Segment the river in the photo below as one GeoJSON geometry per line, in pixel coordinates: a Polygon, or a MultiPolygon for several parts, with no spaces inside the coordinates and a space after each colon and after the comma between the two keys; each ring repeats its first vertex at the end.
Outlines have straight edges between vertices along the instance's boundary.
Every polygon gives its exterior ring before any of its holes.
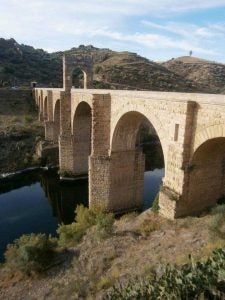
{"type": "MultiPolygon", "coordinates": [[[[88,184],[87,180],[72,182],[60,182],[57,172],[52,170],[40,170],[38,171],[31,171],[22,174],[18,174],[7,180],[1,180],[0,191],[0,261],[3,261],[3,254],[6,248],[6,245],[23,234],[34,233],[45,233],[55,235],[58,224],[62,223],[69,224],[74,220],[74,211],[77,205],[83,203],[86,207],[88,204],[88,184]]],[[[143,209],[149,208],[157,193],[164,173],[164,169],[156,169],[152,171],[145,172],[144,189],[144,200],[143,209]]]]}
{"type": "MultiPolygon", "coordinates": [[[[77,205],[82,204],[88,207],[88,181],[84,180],[67,182],[61,182],[56,170],[48,170],[42,169],[40,170],[30,170],[26,172],[9,177],[0,180],[0,263],[4,258],[3,254],[6,248],[7,244],[12,243],[14,239],[19,238],[22,234],[37,233],[43,233],[55,235],[59,223],[70,224],[75,218],[74,212],[77,205]]],[[[161,146],[157,143],[150,143],[143,146],[143,150],[146,156],[146,171],[144,175],[143,211],[150,207],[159,189],[164,173],[164,164],[161,146]]]]}

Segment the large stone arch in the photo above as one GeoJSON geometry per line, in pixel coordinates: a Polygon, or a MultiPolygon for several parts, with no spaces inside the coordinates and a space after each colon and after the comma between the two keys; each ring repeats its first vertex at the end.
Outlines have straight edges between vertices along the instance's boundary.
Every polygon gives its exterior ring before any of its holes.
{"type": "Polygon", "coordinates": [[[221,124],[213,124],[202,129],[196,132],[195,137],[196,135],[193,149],[193,153],[204,143],[209,140],[215,138],[221,137],[225,137],[225,124],[223,123],[221,124]]]}
{"type": "Polygon", "coordinates": [[[129,102],[128,102],[124,105],[119,107],[118,111],[113,115],[111,126],[110,145],[111,150],[112,148],[112,144],[113,136],[120,119],[126,114],[130,112],[134,112],[139,113],[148,120],[155,130],[155,131],[159,138],[162,148],[165,164],[165,168],[167,164],[166,162],[167,160],[167,154],[168,136],[168,132],[169,128],[164,124],[161,123],[160,118],[154,110],[150,110],[150,113],[143,104],[132,104],[130,100],[129,102]]]}
{"type": "Polygon", "coordinates": [[[91,143],[92,121],[92,110],[90,105],[86,101],[81,101],[77,106],[73,117],[72,136],[73,136],[72,140],[73,144],[73,169],[75,175],[88,175],[88,158],[91,153],[91,143]]]}
{"type": "Polygon", "coordinates": [[[189,212],[196,212],[208,207],[212,206],[216,204],[217,200],[225,195],[225,137],[214,137],[205,141],[197,148],[192,157],[189,168],[188,200],[185,204],[189,212]]]}
{"type": "Polygon", "coordinates": [[[126,208],[132,209],[141,208],[143,204],[144,184],[145,161],[145,157],[140,147],[138,147],[137,139],[141,125],[148,124],[149,128],[153,128],[156,131],[154,127],[147,117],[142,113],[135,111],[129,111],[121,116],[116,124],[113,133],[112,131],[111,152],[110,156],[111,164],[110,173],[111,183],[110,181],[111,198],[110,209],[114,210],[116,206],[118,210],[128,209],[126,208]]]}

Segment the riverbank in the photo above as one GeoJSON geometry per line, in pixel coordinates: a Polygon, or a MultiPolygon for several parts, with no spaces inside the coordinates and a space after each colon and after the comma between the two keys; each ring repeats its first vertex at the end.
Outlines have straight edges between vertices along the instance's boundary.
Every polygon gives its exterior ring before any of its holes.
{"type": "Polygon", "coordinates": [[[35,153],[35,147],[38,141],[42,139],[44,132],[43,125],[38,120],[38,113],[32,95],[31,90],[20,90],[0,89],[0,166],[0,174],[8,172],[12,172],[34,166],[40,165],[40,161],[35,153]]]}
{"type": "Polygon", "coordinates": [[[218,217],[225,212],[223,204],[197,217],[189,217],[172,221],[164,219],[149,210],[139,215],[133,213],[125,215],[116,221],[113,226],[113,231],[107,238],[99,240],[96,236],[94,227],[91,227],[81,241],[74,247],[58,250],[57,258],[54,264],[45,271],[40,277],[32,278],[25,278],[18,272],[13,274],[4,265],[0,270],[0,298],[13,299],[102,299],[106,292],[110,290],[113,285],[119,282],[124,283],[136,277],[143,278],[150,278],[155,271],[159,273],[164,269],[167,264],[181,266],[189,261],[189,255],[191,254],[194,261],[199,260],[203,260],[210,256],[215,248],[225,248],[225,241],[224,237],[225,229],[224,225],[220,228],[215,227],[218,217]]]}

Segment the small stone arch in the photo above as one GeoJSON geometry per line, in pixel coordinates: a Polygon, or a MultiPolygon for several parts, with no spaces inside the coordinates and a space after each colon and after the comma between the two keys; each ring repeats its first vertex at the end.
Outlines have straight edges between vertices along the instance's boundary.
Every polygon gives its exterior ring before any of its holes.
{"type": "Polygon", "coordinates": [[[38,103],[37,103],[40,110],[41,98],[39,94],[38,99],[38,103]]]}
{"type": "Polygon", "coordinates": [[[54,107],[53,116],[54,132],[54,141],[58,141],[58,138],[60,134],[60,99],[58,99],[55,103],[54,107]]]}
{"type": "Polygon", "coordinates": [[[72,86],[72,76],[73,72],[76,68],[80,68],[84,74],[84,89],[93,87],[92,86],[93,76],[92,67],[93,63],[92,60],[92,56],[88,55],[64,55],[63,58],[63,75],[64,81],[63,85],[65,90],[71,90],[72,86]]]}
{"type": "Polygon", "coordinates": [[[92,126],[92,111],[91,107],[87,102],[81,101],[77,106],[73,118],[72,128],[73,140],[74,164],[73,168],[76,175],[88,175],[88,158],[91,153],[91,148],[92,126]]]}
{"type": "Polygon", "coordinates": [[[73,70],[71,77],[72,75],[72,88],[80,88],[87,89],[87,74],[81,67],[77,67],[76,69],[76,66],[73,70]],[[76,82],[75,84],[74,79],[74,73],[78,71],[80,73],[82,73],[83,77],[81,81],[82,81],[81,85],[80,82],[76,82]]]}
{"type": "Polygon", "coordinates": [[[44,99],[44,103],[43,112],[44,120],[48,120],[48,100],[47,95],[44,99]]]}
{"type": "Polygon", "coordinates": [[[40,106],[40,111],[43,115],[44,105],[43,100],[44,102],[43,96],[43,92],[41,89],[41,93],[40,106]]]}

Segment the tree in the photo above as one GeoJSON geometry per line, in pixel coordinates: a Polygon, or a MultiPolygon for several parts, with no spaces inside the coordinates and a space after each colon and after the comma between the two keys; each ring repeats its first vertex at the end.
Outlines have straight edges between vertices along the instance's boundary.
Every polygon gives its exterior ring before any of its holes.
{"type": "Polygon", "coordinates": [[[191,49],[189,52],[189,56],[191,57],[193,53],[193,51],[191,49]]]}

